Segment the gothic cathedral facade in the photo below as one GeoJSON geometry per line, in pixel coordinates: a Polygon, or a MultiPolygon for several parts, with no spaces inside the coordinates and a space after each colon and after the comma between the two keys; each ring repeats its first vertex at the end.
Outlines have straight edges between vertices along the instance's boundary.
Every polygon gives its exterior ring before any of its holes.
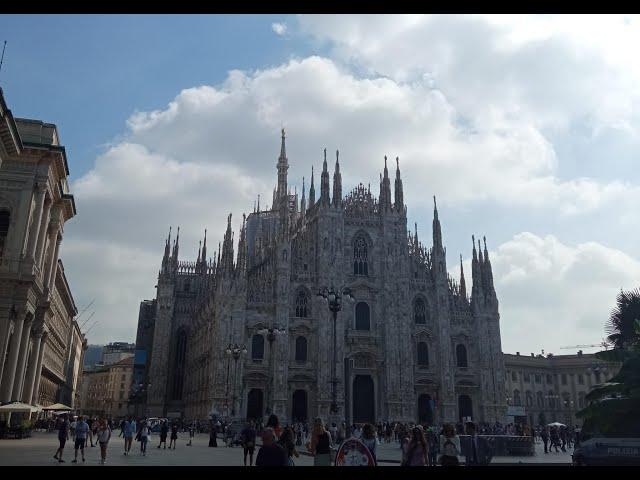
{"type": "Polygon", "coordinates": [[[275,412],[283,423],[320,417],[330,421],[365,422],[390,421],[454,422],[469,416],[475,421],[502,422],[506,414],[505,373],[501,346],[498,305],[487,248],[473,242],[472,289],[468,296],[461,263],[459,281],[448,276],[440,223],[434,197],[433,241],[428,249],[408,229],[400,171],[397,163],[393,197],[386,159],[377,200],[363,183],[343,197],[338,151],[336,157],[332,192],[325,151],[319,196],[316,200],[313,172],[307,200],[304,184],[300,201],[287,187],[288,162],[283,129],[277,169],[278,177],[271,208],[261,209],[260,204],[243,220],[235,253],[230,214],[224,239],[212,261],[207,259],[206,234],[196,262],[179,261],[179,231],[171,247],[171,232],[167,240],[157,287],[156,308],[148,368],[147,413],[152,416],[179,416],[185,419],[206,419],[211,413],[230,418],[257,418],[275,412]],[[347,287],[353,299],[344,299],[335,321],[326,299],[317,293],[331,287],[340,292],[347,287]],[[335,387],[336,411],[332,408],[335,387]]]}

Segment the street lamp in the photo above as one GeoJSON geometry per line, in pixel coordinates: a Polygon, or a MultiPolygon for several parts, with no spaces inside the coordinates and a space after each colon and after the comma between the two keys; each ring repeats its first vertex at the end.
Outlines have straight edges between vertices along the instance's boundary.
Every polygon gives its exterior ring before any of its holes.
{"type": "Polygon", "coordinates": [[[281,328],[277,325],[275,325],[269,328],[265,328],[257,331],[257,333],[262,335],[266,334],[267,339],[269,343],[269,358],[271,374],[271,379],[270,385],[268,391],[268,398],[266,412],[268,414],[272,413],[270,406],[272,402],[272,393],[273,387],[271,383],[275,381],[275,374],[274,370],[275,364],[273,352],[273,344],[277,337],[281,335],[286,335],[287,331],[281,328]]]}
{"type": "Polygon", "coordinates": [[[237,363],[240,357],[247,354],[247,350],[245,346],[240,347],[236,344],[232,345],[230,343],[225,351],[225,353],[229,356],[234,359],[235,367],[234,374],[233,402],[231,415],[235,416],[236,390],[237,378],[237,374],[238,368],[237,363]]]}
{"type": "Polygon", "coordinates": [[[349,288],[344,288],[334,289],[334,287],[321,289],[317,295],[318,296],[326,300],[329,308],[333,315],[333,353],[332,376],[332,401],[330,409],[330,412],[334,414],[338,412],[337,398],[337,383],[338,383],[336,374],[337,354],[337,342],[336,325],[338,312],[341,311],[343,302],[343,296],[346,300],[353,301],[354,299],[349,288]]]}

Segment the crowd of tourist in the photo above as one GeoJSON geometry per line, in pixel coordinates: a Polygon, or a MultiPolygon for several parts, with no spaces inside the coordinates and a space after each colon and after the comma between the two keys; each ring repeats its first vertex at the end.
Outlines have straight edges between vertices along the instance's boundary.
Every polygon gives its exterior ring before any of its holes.
{"type": "Polygon", "coordinates": [[[458,465],[463,456],[467,465],[480,465],[490,463],[494,453],[492,438],[499,436],[529,437],[533,443],[544,442],[544,453],[566,451],[579,443],[579,431],[558,425],[532,427],[519,424],[475,424],[471,422],[436,426],[397,422],[381,422],[375,425],[369,423],[348,425],[344,422],[327,424],[317,417],[312,424],[303,422],[281,425],[276,415],[271,415],[266,422],[250,420],[239,428],[237,424],[214,418],[207,423],[197,421],[187,422],[160,420],[158,424],[150,425],[148,420],[129,417],[116,422],[108,418],[71,417],[65,414],[55,420],[40,421],[36,426],[50,431],[57,430],[59,445],[54,457],[59,462],[64,462],[63,455],[66,441],[73,440],[74,456],[72,462],[86,461],[85,448],[100,447],[100,464],[106,464],[108,447],[115,436],[124,438],[124,456],[130,456],[134,439],[139,443],[139,454],[145,457],[152,432],[158,436],[158,449],[176,449],[179,432],[189,432],[189,447],[196,433],[208,432],[210,436],[209,447],[217,447],[220,433],[225,446],[240,445],[243,449],[244,466],[253,466],[258,437],[263,442],[255,458],[255,466],[282,465],[294,466],[302,451],[312,456],[316,465],[331,465],[338,447],[348,438],[355,437],[367,448],[375,464],[377,460],[377,446],[396,442],[402,453],[402,465],[413,466],[458,465]],[[460,441],[462,434],[468,443],[463,455],[460,441]]]}

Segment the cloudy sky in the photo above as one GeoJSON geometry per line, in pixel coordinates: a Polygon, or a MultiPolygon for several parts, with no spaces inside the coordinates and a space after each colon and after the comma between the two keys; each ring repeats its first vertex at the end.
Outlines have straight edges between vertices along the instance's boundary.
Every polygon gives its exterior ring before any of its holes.
{"type": "Polygon", "coordinates": [[[640,63],[636,52],[640,41],[640,18],[629,16],[129,16],[1,16],[0,31],[9,42],[0,81],[13,115],[55,122],[67,149],[78,215],[66,225],[61,257],[79,308],[94,300],[96,325],[89,332],[90,342],[134,341],[139,301],[152,297],[168,227],[181,225],[181,258],[194,260],[205,227],[212,246],[222,239],[227,214],[232,211],[235,229],[243,213],[249,213],[258,194],[269,200],[275,183],[280,127],[287,128],[290,183],[300,187],[314,165],[319,172],[323,148],[339,151],[345,193],[360,182],[376,187],[385,156],[400,157],[410,226],[416,221],[422,240],[431,238],[432,194],[437,196],[450,269],[457,275],[457,258],[462,253],[468,273],[472,234],[487,237],[500,304],[503,351],[573,353],[561,346],[597,343],[604,337],[603,326],[619,290],[640,286],[640,251],[636,226],[640,219],[640,171],[634,164],[640,150],[640,63]]]}

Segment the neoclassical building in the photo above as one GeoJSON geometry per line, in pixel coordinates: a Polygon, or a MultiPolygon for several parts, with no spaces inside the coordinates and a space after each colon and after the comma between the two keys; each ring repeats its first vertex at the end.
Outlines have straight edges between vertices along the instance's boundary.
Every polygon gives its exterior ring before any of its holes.
{"type": "Polygon", "coordinates": [[[505,374],[501,346],[498,306],[487,247],[473,242],[471,296],[468,292],[461,263],[459,280],[447,274],[446,251],[435,201],[431,247],[425,246],[407,227],[407,211],[398,159],[396,163],[393,193],[386,158],[377,197],[363,183],[343,196],[338,151],[331,185],[325,151],[318,198],[315,190],[313,168],[308,196],[303,182],[301,197],[291,192],[287,176],[289,166],[283,129],[277,168],[277,180],[270,209],[257,206],[245,217],[236,243],[229,214],[224,241],[211,261],[207,256],[206,232],[196,261],[179,261],[179,230],[174,241],[167,237],[157,287],[153,325],[153,336],[149,356],[147,414],[206,419],[211,412],[237,418],[257,418],[274,411],[284,421],[315,417],[353,422],[388,420],[455,421],[466,416],[478,421],[503,421],[506,414],[505,374]],[[337,319],[335,340],[333,334],[333,317],[326,300],[317,293],[329,287],[350,289],[353,301],[344,298],[337,319]],[[338,412],[330,412],[335,369],[338,412]],[[234,354],[229,346],[240,346],[234,354]]]}
{"type": "Polygon", "coordinates": [[[0,402],[21,401],[32,404],[48,405],[62,401],[72,406],[77,393],[86,341],[74,319],[77,311],[59,254],[65,222],[76,215],[75,202],[68,185],[69,171],[65,149],[60,143],[57,126],[37,120],[14,118],[0,88],[0,402]]]}

